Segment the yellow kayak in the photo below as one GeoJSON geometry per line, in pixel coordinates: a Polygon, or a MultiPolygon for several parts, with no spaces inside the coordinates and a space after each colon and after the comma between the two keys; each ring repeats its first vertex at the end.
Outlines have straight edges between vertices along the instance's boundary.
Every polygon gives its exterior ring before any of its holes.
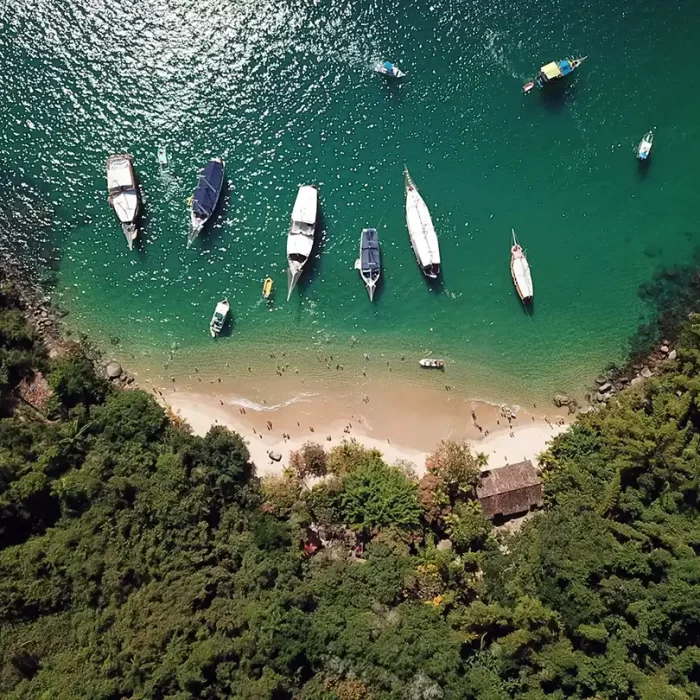
{"type": "Polygon", "coordinates": [[[269,299],[272,293],[273,287],[273,280],[268,276],[264,281],[262,292],[262,298],[269,299]]]}

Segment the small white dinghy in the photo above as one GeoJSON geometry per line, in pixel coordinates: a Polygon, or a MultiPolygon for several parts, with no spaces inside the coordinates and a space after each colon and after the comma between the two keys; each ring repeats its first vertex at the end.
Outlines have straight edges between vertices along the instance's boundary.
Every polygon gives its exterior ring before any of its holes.
{"type": "Polygon", "coordinates": [[[389,78],[399,79],[407,75],[402,71],[394,64],[388,61],[380,62],[375,65],[375,72],[383,75],[389,78]]]}
{"type": "Polygon", "coordinates": [[[512,230],[512,240],[510,268],[513,281],[519,296],[524,304],[531,302],[534,295],[534,291],[529,264],[523,250],[517,241],[514,230],[512,230]]]}
{"type": "Polygon", "coordinates": [[[217,303],[214,313],[210,322],[210,332],[212,337],[215,338],[220,334],[228,318],[230,311],[230,305],[226,297],[223,300],[217,303]]]}
{"type": "Polygon", "coordinates": [[[424,358],[419,361],[420,366],[425,368],[429,368],[444,369],[445,362],[441,359],[433,358],[424,358]]]}
{"type": "Polygon", "coordinates": [[[642,161],[646,161],[650,155],[652,149],[653,141],[653,131],[650,130],[643,138],[640,142],[637,149],[637,158],[642,161]]]}

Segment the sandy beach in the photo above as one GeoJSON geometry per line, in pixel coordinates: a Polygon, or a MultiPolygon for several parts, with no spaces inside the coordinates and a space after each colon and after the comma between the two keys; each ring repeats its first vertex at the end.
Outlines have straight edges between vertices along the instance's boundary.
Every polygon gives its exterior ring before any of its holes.
{"type": "Polygon", "coordinates": [[[303,386],[291,379],[282,382],[241,377],[236,382],[207,379],[196,384],[151,386],[152,393],[177,416],[187,421],[196,434],[205,434],[212,425],[225,425],[246,437],[252,458],[260,475],[281,472],[291,453],[309,440],[330,448],[350,439],[381,451],[389,463],[400,461],[410,463],[418,475],[423,474],[425,457],[442,439],[470,440],[475,451],[486,453],[490,469],[526,459],[534,460],[552,438],[567,428],[566,417],[553,411],[546,414],[516,406],[498,406],[471,399],[456,391],[439,390],[397,382],[378,382],[370,387],[308,382],[303,386]],[[281,461],[271,460],[269,453],[280,453],[281,461]]]}

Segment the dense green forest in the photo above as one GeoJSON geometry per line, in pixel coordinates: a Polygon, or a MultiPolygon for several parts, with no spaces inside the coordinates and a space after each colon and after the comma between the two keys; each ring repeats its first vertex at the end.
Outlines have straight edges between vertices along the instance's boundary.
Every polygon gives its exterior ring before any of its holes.
{"type": "Polygon", "coordinates": [[[700,486],[700,317],[690,320],[679,342],[677,357],[660,375],[621,395],[606,409],[584,416],[544,454],[547,507],[513,536],[496,532],[482,514],[474,493],[481,459],[462,444],[441,444],[429,458],[427,475],[419,481],[403,466],[386,465],[381,455],[350,444],[327,453],[318,445],[305,445],[280,477],[258,481],[243,439],[221,427],[202,438],[168,417],[150,396],[140,391],[116,390],[98,376],[79,349],[51,361],[6,295],[0,313],[0,696],[4,698],[93,700],[219,698],[329,700],[609,698],[663,700],[700,697],[700,525],[697,508],[700,486]],[[45,374],[55,394],[43,416],[16,398],[17,383],[37,371],[45,374]]]}

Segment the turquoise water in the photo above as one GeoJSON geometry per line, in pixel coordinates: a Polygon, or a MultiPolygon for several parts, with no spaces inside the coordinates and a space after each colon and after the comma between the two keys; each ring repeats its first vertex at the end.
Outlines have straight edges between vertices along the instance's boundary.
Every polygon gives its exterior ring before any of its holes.
{"type": "MultiPolygon", "coordinates": [[[[3,129],[0,138],[4,246],[31,261],[58,258],[56,297],[70,312],[70,324],[133,365],[204,364],[217,369],[226,363],[257,362],[283,350],[297,362],[329,352],[353,369],[367,351],[415,360],[427,352],[447,358],[451,385],[489,398],[542,396],[557,390],[579,390],[609,360],[620,358],[644,311],[636,291],[657,267],[687,260],[700,240],[695,202],[700,172],[700,79],[692,67],[700,9],[692,2],[492,2],[438,0],[421,2],[294,2],[193,0],[129,3],[39,0],[5,4],[0,40],[3,129]],[[295,189],[302,183],[318,184],[324,221],[317,258],[289,303],[285,301],[285,240],[295,189]],[[106,200],[103,161],[114,152],[131,152],[145,198],[143,248],[130,253],[106,200]],[[442,284],[431,288],[418,271],[405,228],[402,168],[406,162],[434,217],[444,262],[442,284]],[[225,156],[228,182],[214,225],[186,251],[187,204],[200,167],[213,155],[225,156]],[[361,228],[376,225],[383,248],[383,285],[372,306],[354,268],[361,228]],[[582,53],[591,57],[565,85],[524,97],[520,87],[546,61],[582,53]],[[526,315],[513,289],[508,268],[511,226],[527,250],[534,277],[536,306],[526,315]],[[213,345],[206,328],[215,304],[225,294],[231,299],[235,322],[233,335],[213,345]],[[394,59],[409,74],[402,83],[389,83],[371,72],[375,60],[394,59]],[[633,155],[637,141],[652,126],[657,134],[651,164],[641,170],[633,155]],[[276,299],[271,311],[259,302],[262,281],[269,273],[275,279],[276,299]],[[161,173],[155,155],[160,143],[169,149],[171,168],[161,173]],[[7,218],[22,203],[22,217],[7,218]]],[[[413,362],[398,371],[413,377],[413,362]]]]}

